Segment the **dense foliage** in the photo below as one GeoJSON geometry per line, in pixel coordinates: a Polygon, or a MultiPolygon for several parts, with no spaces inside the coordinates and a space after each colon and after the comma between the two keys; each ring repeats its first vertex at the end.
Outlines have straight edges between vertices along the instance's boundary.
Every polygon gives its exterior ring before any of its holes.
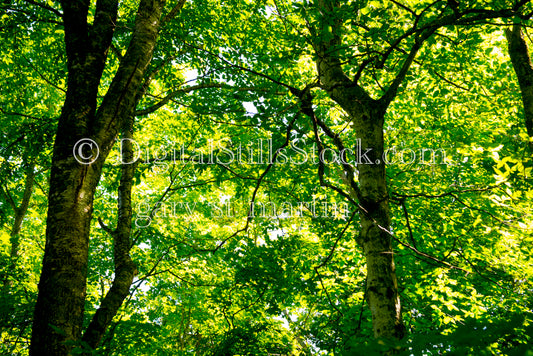
{"type": "MultiPolygon", "coordinates": [[[[130,255],[138,270],[126,298],[94,353],[98,355],[330,355],[377,354],[391,348],[402,354],[532,355],[533,351],[533,227],[532,138],[526,132],[522,96],[509,55],[504,29],[520,23],[528,45],[533,6],[526,1],[434,1],[345,1],[328,13],[323,1],[249,0],[192,0],[163,22],[136,106],[131,137],[122,132],[105,161],[95,196],[91,223],[84,327],[88,326],[115,278],[113,251],[120,206],[119,191],[124,165],[134,166],[130,255]],[[354,169],[367,163],[351,118],[320,83],[316,62],[323,44],[329,43],[345,74],[356,81],[374,100],[387,96],[419,40],[421,44],[384,115],[386,179],[390,201],[390,227],[405,335],[402,340],[375,340],[367,297],[366,260],[359,244],[361,204],[350,187],[346,158],[354,169]],[[126,141],[132,141],[136,165],[125,162],[121,150],[126,141]],[[342,155],[338,142],[352,150],[342,155]]],[[[52,149],[68,86],[62,7],[57,1],[10,0],[0,4],[0,126],[0,354],[27,355],[44,249],[52,149]]],[[[130,43],[138,3],[126,0],[119,3],[117,24],[96,99],[101,105],[130,43]]],[[[74,340],[74,353],[89,352],[86,343],[74,340]]],[[[94,13],[97,1],[92,1],[88,21],[94,13]]],[[[163,16],[168,15],[175,4],[167,4],[163,16]]]]}

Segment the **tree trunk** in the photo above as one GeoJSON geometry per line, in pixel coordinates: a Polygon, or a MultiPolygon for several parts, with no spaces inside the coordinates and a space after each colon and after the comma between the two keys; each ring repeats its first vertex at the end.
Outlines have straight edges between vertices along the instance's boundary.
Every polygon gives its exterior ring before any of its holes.
{"type": "Polygon", "coordinates": [[[525,123],[527,133],[530,139],[529,145],[530,151],[533,151],[533,143],[531,140],[533,137],[533,68],[527,46],[522,33],[520,24],[514,24],[512,29],[506,29],[505,33],[508,43],[508,49],[512,64],[518,79],[523,103],[525,123]]]}
{"type": "Polygon", "coordinates": [[[14,221],[10,234],[10,253],[9,260],[5,275],[3,272],[0,277],[2,284],[0,291],[0,302],[3,303],[5,308],[2,308],[2,313],[0,313],[0,335],[1,335],[8,319],[10,318],[10,314],[11,306],[15,299],[9,295],[12,289],[13,283],[13,276],[10,276],[10,272],[13,273],[17,269],[20,245],[20,234],[24,218],[27,212],[33,191],[35,176],[35,162],[32,161],[28,162],[25,160],[24,165],[26,165],[25,174],[26,174],[22,199],[18,207],[8,192],[0,191],[1,193],[5,193],[7,202],[9,201],[15,214],[14,221]]]}
{"type": "Polygon", "coordinates": [[[367,100],[363,107],[354,99],[356,90],[349,88],[341,89],[329,90],[331,96],[349,113],[360,146],[356,151],[363,153],[358,159],[358,188],[357,197],[360,208],[360,220],[361,228],[357,241],[362,248],[365,256],[367,271],[366,296],[368,305],[372,314],[373,330],[375,338],[396,339],[402,339],[405,332],[401,315],[401,308],[391,240],[389,197],[387,189],[385,164],[383,160],[384,144],[383,132],[384,116],[384,110],[377,101],[367,100]]]}
{"type": "MultiPolygon", "coordinates": [[[[89,0],[72,1],[64,0],[62,4],[68,67],[68,87],[65,103],[59,121],[52,159],[45,250],[33,325],[30,355],[68,355],[80,339],[84,314],[90,225],[92,215],[94,194],[100,178],[103,164],[121,127],[134,109],[135,98],[150,60],[158,34],[159,22],[164,4],[164,0],[144,0],[140,2],[130,45],[99,108],[97,108],[97,94],[116,22],[118,1],[98,0],[92,25],[88,25],[89,0]],[[77,141],[90,137],[98,146],[99,152],[92,145],[91,158],[98,158],[92,163],[81,163],[73,156],[77,141]]],[[[87,149],[82,156],[89,157],[87,149]]],[[[88,144],[77,148],[89,148],[88,144]]]]}
{"type": "MultiPolygon", "coordinates": [[[[121,168],[121,175],[118,196],[118,219],[117,228],[113,231],[109,231],[113,238],[114,242],[114,254],[115,276],[112,285],[92,319],[82,339],[92,349],[96,349],[104,335],[105,331],[118,311],[126,297],[128,296],[130,287],[137,272],[135,264],[129,254],[131,246],[130,242],[132,217],[131,196],[134,175],[136,163],[130,164],[123,164],[121,168]]],[[[122,145],[122,162],[133,162],[133,148],[132,139],[133,119],[123,130],[123,137],[125,140],[122,145]]]]}
{"type": "Polygon", "coordinates": [[[357,241],[363,249],[367,266],[367,302],[372,314],[373,330],[375,338],[392,339],[402,339],[405,331],[401,315],[401,309],[391,241],[389,199],[385,174],[383,127],[386,109],[391,99],[383,100],[374,100],[355,82],[349,79],[343,72],[340,61],[336,54],[336,50],[341,45],[340,32],[341,20],[335,17],[335,7],[340,6],[338,1],[321,0],[318,5],[326,18],[325,23],[332,26],[321,26],[330,33],[320,33],[320,40],[316,46],[317,58],[316,64],[321,86],[329,95],[331,99],[338,103],[350,117],[360,146],[357,151],[367,154],[357,158],[358,182],[358,190],[355,194],[359,202],[361,230],[357,241]]]}
{"type": "Polygon", "coordinates": [[[390,338],[401,339],[404,335],[404,328],[401,316],[400,301],[391,241],[389,200],[383,158],[384,147],[383,134],[384,115],[378,110],[371,116],[352,117],[357,135],[360,140],[361,152],[371,149],[367,155],[371,163],[365,164],[363,160],[358,166],[359,194],[359,202],[362,211],[360,215],[361,230],[357,241],[362,247],[365,255],[367,267],[367,284],[366,297],[372,314],[374,337],[379,338],[390,338]]]}
{"type": "MultiPolygon", "coordinates": [[[[35,176],[35,163],[33,162],[25,162],[26,167],[25,172],[25,179],[23,196],[19,206],[17,207],[13,201],[12,207],[15,213],[13,225],[10,234],[10,242],[11,246],[10,251],[10,261],[9,270],[15,270],[19,253],[20,241],[20,233],[22,226],[23,220],[26,214],[33,191],[35,176]]],[[[3,294],[7,294],[12,284],[11,280],[4,278],[3,283],[3,294]]]]}

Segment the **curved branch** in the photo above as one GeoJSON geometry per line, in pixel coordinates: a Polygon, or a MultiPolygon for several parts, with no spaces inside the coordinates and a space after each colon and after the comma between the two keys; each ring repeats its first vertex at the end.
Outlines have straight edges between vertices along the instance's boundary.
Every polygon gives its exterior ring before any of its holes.
{"type": "Polygon", "coordinates": [[[46,4],[42,3],[32,0],[25,0],[23,1],[29,4],[35,5],[41,8],[51,12],[62,19],[63,15],[62,12],[46,4]]]}

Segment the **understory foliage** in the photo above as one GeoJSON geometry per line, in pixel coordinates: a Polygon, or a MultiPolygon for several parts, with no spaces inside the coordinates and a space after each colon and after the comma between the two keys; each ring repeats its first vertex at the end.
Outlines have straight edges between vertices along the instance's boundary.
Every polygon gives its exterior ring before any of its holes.
{"type": "MultiPolygon", "coordinates": [[[[133,141],[135,167],[131,200],[132,215],[129,254],[138,269],[127,296],[95,351],[79,340],[72,341],[73,354],[118,355],[377,355],[392,349],[404,355],[533,355],[533,147],[526,131],[521,91],[509,57],[505,29],[520,23],[528,47],[533,6],[528,1],[421,1],[343,1],[326,16],[322,1],[290,0],[188,0],[174,18],[163,23],[133,116],[132,139],[118,136],[104,164],[95,196],[91,223],[84,328],[88,326],[115,278],[113,229],[117,226],[120,181],[125,163],[120,150],[126,140],[133,141]],[[390,208],[390,231],[405,333],[402,340],[375,340],[367,297],[366,260],[359,244],[361,204],[346,184],[348,170],[341,160],[349,160],[358,184],[357,167],[367,164],[353,121],[317,79],[317,48],[327,41],[343,72],[375,99],[385,96],[419,39],[421,45],[384,116],[386,178],[390,208]],[[310,99],[314,120],[302,109],[303,97],[310,99]],[[338,140],[349,150],[346,156],[339,151],[338,140]]],[[[0,354],[27,355],[44,251],[52,148],[69,83],[60,2],[11,0],[0,5],[0,354]]],[[[100,105],[130,43],[138,3],[127,0],[120,2],[116,26],[97,96],[100,105]]],[[[88,16],[92,20],[97,1],[92,1],[88,16]]],[[[163,18],[176,4],[167,3],[163,18]]]]}

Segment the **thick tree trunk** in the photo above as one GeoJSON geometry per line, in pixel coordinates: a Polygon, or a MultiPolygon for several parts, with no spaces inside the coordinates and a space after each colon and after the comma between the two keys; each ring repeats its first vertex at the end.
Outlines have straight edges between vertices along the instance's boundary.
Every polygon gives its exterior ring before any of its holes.
{"type": "Polygon", "coordinates": [[[71,138],[57,135],[56,146],[53,162],[50,189],[45,252],[39,286],[39,293],[35,311],[30,354],[35,355],[68,355],[72,346],[64,342],[78,340],[81,333],[83,319],[86,288],[89,230],[93,199],[100,172],[93,167],[84,166],[80,169],[75,162],[68,162],[74,159],[62,156],[58,148],[62,146],[61,142],[71,138]]]}
{"type": "Polygon", "coordinates": [[[367,155],[371,163],[358,165],[359,195],[359,202],[362,211],[360,215],[361,230],[357,241],[362,247],[365,255],[367,267],[367,301],[372,314],[374,336],[378,338],[390,338],[401,339],[404,335],[404,328],[401,316],[400,302],[391,241],[389,200],[383,158],[384,147],[383,134],[383,114],[378,111],[372,116],[362,116],[353,120],[363,153],[370,149],[367,155]]]}
{"type": "Polygon", "coordinates": [[[361,88],[349,84],[342,73],[331,69],[331,63],[320,59],[318,63],[320,73],[325,73],[321,78],[322,83],[330,95],[350,116],[361,147],[357,150],[367,155],[358,157],[358,177],[359,189],[357,196],[360,206],[360,216],[361,230],[357,241],[362,247],[366,258],[367,268],[367,301],[372,313],[374,336],[378,338],[388,338],[401,339],[404,335],[404,328],[401,316],[400,300],[399,296],[391,241],[389,200],[383,158],[384,147],[383,132],[384,115],[385,111],[378,102],[365,95],[361,88]]]}
{"type": "MultiPolygon", "coordinates": [[[[508,43],[508,49],[512,64],[518,79],[523,103],[526,130],[529,137],[533,139],[533,68],[527,46],[522,33],[520,24],[514,24],[512,29],[507,29],[505,33],[508,43]]],[[[533,153],[533,142],[529,142],[529,148],[533,153]]]]}
{"type": "Polygon", "coordinates": [[[384,144],[383,132],[384,116],[385,111],[380,105],[378,101],[374,101],[367,97],[358,102],[357,98],[363,98],[357,94],[360,89],[349,87],[338,87],[328,91],[333,99],[339,103],[350,116],[360,147],[356,151],[362,153],[361,157],[357,157],[358,187],[357,197],[360,207],[360,219],[361,229],[357,241],[362,248],[366,259],[367,273],[366,294],[367,302],[372,314],[374,336],[378,338],[391,339],[402,339],[405,331],[401,315],[401,308],[391,240],[389,197],[387,189],[385,164],[383,160],[384,144]]]}
{"type": "MultiPolygon", "coordinates": [[[[90,0],[72,1],[64,0],[62,4],[68,65],[68,89],[55,140],[50,183],[45,252],[39,286],[39,294],[35,309],[30,355],[68,355],[80,339],[84,312],[90,223],[92,215],[94,194],[100,178],[102,167],[120,128],[133,110],[136,95],[151,57],[158,34],[159,22],[164,4],[163,0],[143,0],[139,5],[134,32],[128,49],[101,105],[97,110],[97,93],[116,21],[118,0],[98,0],[92,26],[87,22],[90,0]],[[88,137],[95,141],[99,148],[99,158],[91,164],[80,164],[73,154],[77,141],[88,137]]],[[[96,150],[91,152],[96,158],[96,150]]],[[[84,156],[90,155],[85,151],[84,156]]]]}
{"type": "Polygon", "coordinates": [[[334,101],[338,103],[349,116],[361,147],[359,151],[367,154],[358,158],[358,191],[354,193],[359,201],[361,230],[357,240],[364,252],[367,266],[367,302],[372,314],[373,329],[375,338],[392,339],[402,339],[405,331],[401,315],[401,309],[391,241],[389,200],[383,158],[384,146],[383,131],[384,117],[389,101],[374,100],[355,82],[349,79],[343,72],[340,61],[336,55],[336,51],[341,44],[340,36],[342,21],[333,15],[340,2],[320,0],[319,5],[326,18],[325,23],[329,25],[333,24],[333,28],[323,25],[324,30],[330,28],[331,33],[322,33],[321,37],[329,40],[318,42],[315,48],[318,58],[316,63],[321,86],[334,101]]]}

